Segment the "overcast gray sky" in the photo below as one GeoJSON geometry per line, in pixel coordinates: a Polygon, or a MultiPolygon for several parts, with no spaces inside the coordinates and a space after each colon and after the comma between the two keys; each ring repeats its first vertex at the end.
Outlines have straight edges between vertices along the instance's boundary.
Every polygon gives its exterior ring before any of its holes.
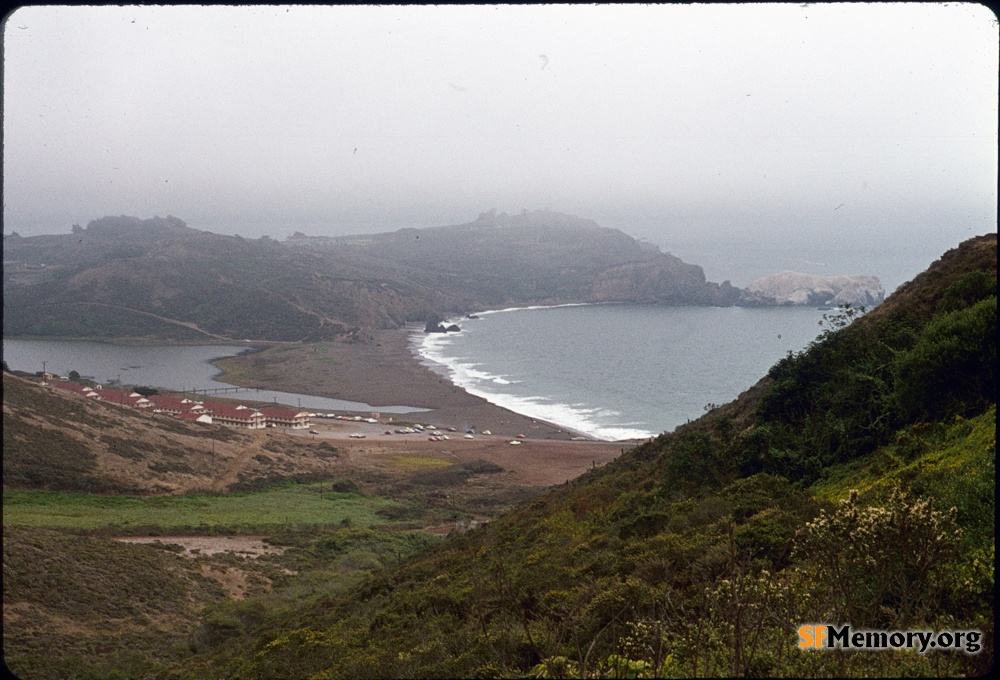
{"type": "Polygon", "coordinates": [[[940,237],[947,244],[996,229],[998,24],[990,10],[976,4],[850,4],[839,5],[467,6],[24,7],[9,15],[4,25],[3,231],[59,233],[104,215],[176,215],[195,228],[247,236],[342,233],[462,223],[491,208],[508,212],[545,208],[570,213],[664,243],[683,234],[817,237],[835,232],[849,239],[876,231],[886,238],[940,237]]]}

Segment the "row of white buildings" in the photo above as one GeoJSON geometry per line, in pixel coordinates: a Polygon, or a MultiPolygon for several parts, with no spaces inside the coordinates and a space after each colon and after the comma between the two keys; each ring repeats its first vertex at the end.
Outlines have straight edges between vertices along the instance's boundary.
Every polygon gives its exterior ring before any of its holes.
{"type": "Polygon", "coordinates": [[[82,395],[83,397],[156,413],[163,413],[194,422],[220,424],[247,429],[263,429],[269,427],[296,429],[308,429],[310,425],[310,412],[296,411],[276,406],[256,408],[227,402],[197,401],[186,398],[168,395],[157,395],[144,396],[136,392],[106,388],[98,384],[93,387],[73,382],[55,382],[53,387],[82,395]]]}

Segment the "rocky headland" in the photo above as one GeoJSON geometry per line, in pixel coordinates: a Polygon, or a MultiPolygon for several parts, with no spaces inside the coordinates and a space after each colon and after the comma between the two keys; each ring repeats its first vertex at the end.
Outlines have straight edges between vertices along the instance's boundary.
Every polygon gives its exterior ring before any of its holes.
{"type": "Polygon", "coordinates": [[[743,306],[828,306],[833,307],[845,305],[870,308],[879,305],[884,300],[884,291],[878,278],[874,276],[844,275],[838,276],[822,276],[785,271],[757,279],[749,284],[742,290],[738,303],[743,306]]]}

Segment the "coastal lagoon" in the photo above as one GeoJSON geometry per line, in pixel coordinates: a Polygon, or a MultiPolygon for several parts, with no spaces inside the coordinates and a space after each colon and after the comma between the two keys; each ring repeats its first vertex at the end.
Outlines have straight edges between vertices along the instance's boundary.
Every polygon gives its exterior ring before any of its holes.
{"type": "Polygon", "coordinates": [[[458,333],[417,334],[413,346],[427,365],[473,394],[518,413],[554,423],[602,439],[649,438],[705,414],[707,404],[725,404],[756,383],[782,357],[806,347],[822,330],[819,324],[825,312],[815,308],[788,307],[764,308],[672,307],[649,305],[608,304],[526,308],[485,312],[472,319],[451,319],[463,329],[458,333]]]}
{"type": "MultiPolygon", "coordinates": [[[[652,437],[704,414],[707,405],[729,402],[764,376],[772,365],[789,353],[804,349],[819,333],[823,311],[813,308],[668,307],[656,305],[608,304],[526,308],[483,312],[475,319],[453,319],[463,330],[455,334],[413,334],[412,348],[422,362],[467,391],[507,409],[601,439],[611,440],[652,437]]],[[[78,341],[4,339],[4,359],[12,369],[34,372],[44,368],[63,376],[74,370],[99,382],[115,381],[179,391],[212,390],[232,386],[214,379],[220,372],[209,361],[248,350],[240,345],[134,345],[78,341]]],[[[426,410],[403,405],[378,405],[268,390],[242,390],[214,396],[287,404],[294,407],[395,414],[426,410]]]]}
{"type": "MultiPolygon", "coordinates": [[[[233,386],[213,379],[221,372],[210,363],[213,359],[236,355],[248,350],[246,346],[216,345],[135,345],[77,341],[3,339],[3,358],[11,369],[34,372],[45,370],[65,376],[72,371],[101,383],[117,381],[127,385],[146,386],[176,391],[215,390],[233,386]]],[[[365,403],[269,390],[241,389],[237,392],[209,394],[207,398],[220,397],[262,402],[274,402],[300,408],[368,412],[400,413],[423,412],[427,409],[401,405],[370,405],[365,403]]]]}

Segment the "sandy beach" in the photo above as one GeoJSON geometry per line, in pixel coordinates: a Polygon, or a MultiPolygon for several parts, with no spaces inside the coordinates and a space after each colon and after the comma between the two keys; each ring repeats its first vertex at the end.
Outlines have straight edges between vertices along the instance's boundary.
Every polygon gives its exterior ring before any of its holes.
{"type": "Polygon", "coordinates": [[[363,343],[328,342],[312,345],[292,345],[274,346],[254,354],[218,361],[217,365],[226,372],[219,380],[247,386],[265,383],[270,389],[362,402],[373,405],[405,405],[429,410],[425,412],[394,415],[394,420],[429,423],[441,428],[453,427],[463,433],[468,426],[479,432],[488,430],[498,436],[511,437],[522,434],[531,439],[571,439],[580,435],[553,424],[533,419],[492,404],[458,387],[420,362],[410,349],[410,329],[377,330],[371,341],[363,343]]]}
{"type": "Polygon", "coordinates": [[[378,330],[370,342],[272,346],[258,353],[217,361],[216,365],[230,372],[218,379],[242,385],[266,384],[267,388],[379,405],[407,405],[429,410],[407,414],[381,414],[378,424],[319,418],[313,419],[310,431],[287,431],[291,434],[321,440],[334,440],[346,464],[394,472],[402,455],[436,458],[452,463],[488,461],[504,468],[503,480],[491,479],[490,484],[536,488],[568,482],[592,467],[605,465],[637,442],[573,441],[581,436],[556,425],[517,414],[464,391],[420,362],[410,348],[412,329],[378,330]],[[430,441],[427,433],[401,435],[394,432],[401,423],[431,424],[448,436],[448,440],[430,441]],[[473,440],[465,437],[466,427],[476,428],[473,440]],[[521,445],[509,444],[520,439],[521,445]]]}

